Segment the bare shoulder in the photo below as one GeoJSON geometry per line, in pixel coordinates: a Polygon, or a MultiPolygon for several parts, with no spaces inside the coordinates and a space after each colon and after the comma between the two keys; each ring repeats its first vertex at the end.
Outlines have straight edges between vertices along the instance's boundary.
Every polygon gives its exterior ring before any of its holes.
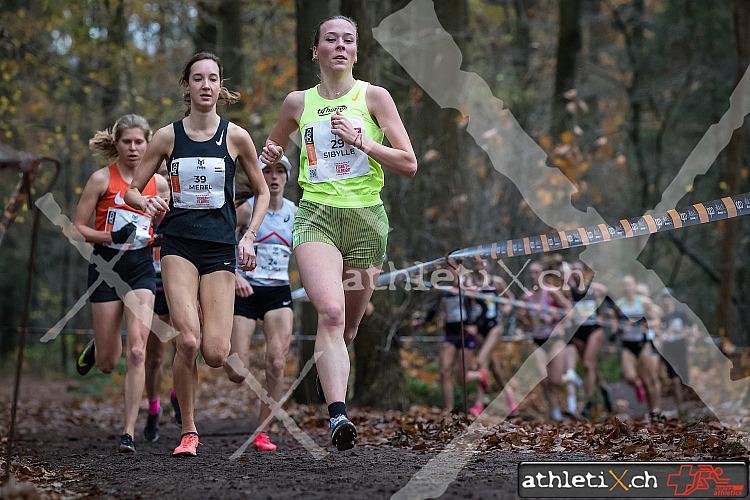
{"type": "Polygon", "coordinates": [[[160,128],[155,132],[152,140],[174,140],[175,135],[174,132],[174,128],[172,124],[170,124],[160,128]]]}
{"type": "Polygon", "coordinates": [[[293,91],[288,94],[283,103],[280,113],[280,120],[292,120],[298,123],[304,110],[305,95],[305,91],[293,91]]]}
{"type": "Polygon", "coordinates": [[[174,129],[171,123],[169,125],[159,128],[154,134],[150,144],[151,147],[158,148],[158,151],[164,154],[169,154],[173,148],[175,138],[174,129]]]}
{"type": "Polygon", "coordinates": [[[229,121],[227,131],[227,137],[232,141],[244,141],[250,139],[250,134],[243,128],[229,121]]]}
{"type": "Polygon", "coordinates": [[[391,95],[388,90],[383,87],[375,85],[369,85],[367,88],[366,95],[367,103],[369,107],[376,106],[381,106],[385,104],[393,103],[393,99],[391,95]]]}
{"type": "Polygon", "coordinates": [[[87,184],[96,189],[101,193],[105,191],[109,184],[110,179],[110,175],[109,166],[100,168],[92,173],[87,184]]]}
{"type": "Polygon", "coordinates": [[[284,101],[283,105],[289,107],[290,110],[295,110],[299,109],[301,113],[304,106],[304,99],[305,91],[291,91],[286,97],[284,101]]]}

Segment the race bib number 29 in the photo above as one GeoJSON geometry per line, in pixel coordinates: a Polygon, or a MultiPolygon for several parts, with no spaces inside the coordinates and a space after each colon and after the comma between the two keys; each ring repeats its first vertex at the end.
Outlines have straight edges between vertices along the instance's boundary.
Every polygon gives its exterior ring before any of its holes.
{"type": "Polygon", "coordinates": [[[170,180],[172,188],[173,204],[176,208],[197,209],[214,209],[221,208],[225,202],[224,190],[225,178],[225,163],[223,158],[208,157],[204,158],[198,157],[194,158],[181,158],[173,160],[169,167],[170,180]]]}
{"type": "MultiPolygon", "coordinates": [[[[325,119],[310,124],[305,128],[304,139],[308,162],[308,181],[316,183],[347,179],[368,175],[370,171],[368,156],[361,150],[351,145],[346,144],[342,139],[331,133],[330,119],[325,119]]],[[[356,132],[364,134],[364,121],[358,118],[348,117],[356,132]]]]}

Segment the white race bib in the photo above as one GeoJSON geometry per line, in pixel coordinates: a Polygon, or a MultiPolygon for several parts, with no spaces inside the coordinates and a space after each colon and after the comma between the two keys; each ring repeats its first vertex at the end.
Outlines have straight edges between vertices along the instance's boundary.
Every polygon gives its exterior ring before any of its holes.
{"type": "Polygon", "coordinates": [[[225,185],[225,163],[224,158],[206,157],[207,158],[193,157],[174,159],[170,165],[170,177],[173,199],[173,206],[177,208],[192,209],[214,209],[221,208],[225,203],[224,189],[225,185]]]}
{"type": "MultiPolygon", "coordinates": [[[[368,175],[370,171],[368,156],[360,149],[346,143],[340,138],[331,133],[331,127],[330,118],[309,124],[305,129],[304,138],[308,161],[308,180],[313,183],[317,183],[347,179],[368,175]]],[[[347,117],[357,133],[361,133],[365,138],[365,125],[363,119],[352,117],[347,117]]]]}
{"type": "Polygon", "coordinates": [[[291,250],[287,245],[261,243],[256,246],[257,266],[253,272],[248,274],[249,277],[260,279],[265,279],[285,281],[289,281],[288,267],[291,254],[291,250]]]}
{"type": "Polygon", "coordinates": [[[150,217],[130,211],[111,207],[107,211],[105,230],[110,232],[117,231],[126,225],[132,222],[136,227],[134,243],[127,243],[119,244],[111,243],[107,245],[110,248],[121,250],[132,250],[142,248],[148,245],[151,239],[151,235],[150,231],[152,220],[150,217]]]}

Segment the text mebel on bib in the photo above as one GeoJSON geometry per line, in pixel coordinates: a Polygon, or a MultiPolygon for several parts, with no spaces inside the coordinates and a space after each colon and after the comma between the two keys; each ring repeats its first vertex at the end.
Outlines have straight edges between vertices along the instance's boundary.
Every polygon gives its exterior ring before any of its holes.
{"type": "Polygon", "coordinates": [[[170,178],[172,189],[174,207],[186,209],[217,209],[222,207],[225,202],[224,186],[225,182],[225,162],[223,158],[207,157],[190,157],[174,159],[170,166],[170,178]]]}

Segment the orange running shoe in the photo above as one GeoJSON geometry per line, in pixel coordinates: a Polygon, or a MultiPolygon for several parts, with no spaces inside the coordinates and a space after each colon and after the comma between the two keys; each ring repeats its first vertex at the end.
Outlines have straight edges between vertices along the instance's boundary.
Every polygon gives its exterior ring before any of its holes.
{"type": "Polygon", "coordinates": [[[196,450],[198,445],[200,444],[198,435],[195,433],[187,433],[182,436],[180,445],[173,451],[173,456],[196,456],[197,454],[196,450]]]}
{"type": "Polygon", "coordinates": [[[265,433],[259,433],[256,437],[253,442],[253,448],[257,451],[272,451],[277,449],[277,446],[275,444],[271,443],[269,439],[265,433]]]}

